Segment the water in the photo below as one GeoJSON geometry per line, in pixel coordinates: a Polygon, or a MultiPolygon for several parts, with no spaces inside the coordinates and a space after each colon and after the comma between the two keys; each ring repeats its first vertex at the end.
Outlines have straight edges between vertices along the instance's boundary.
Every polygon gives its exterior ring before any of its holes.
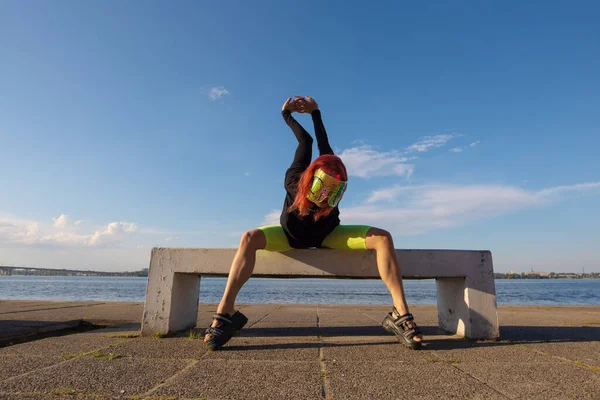
{"type": "MultiPolygon", "coordinates": [[[[287,303],[310,304],[391,304],[391,297],[381,280],[300,279],[267,279],[253,278],[243,287],[238,297],[238,303],[287,303]]],[[[56,276],[0,276],[0,300],[40,300],[144,302],[147,277],[78,277],[56,276]]],[[[497,302],[502,305],[600,305],[600,280],[579,280],[557,279],[555,280],[496,280],[497,302]]],[[[405,280],[404,285],[409,304],[436,304],[436,286],[434,280],[405,280]]],[[[225,278],[214,278],[202,278],[200,292],[200,303],[219,303],[226,282],[225,278]]]]}

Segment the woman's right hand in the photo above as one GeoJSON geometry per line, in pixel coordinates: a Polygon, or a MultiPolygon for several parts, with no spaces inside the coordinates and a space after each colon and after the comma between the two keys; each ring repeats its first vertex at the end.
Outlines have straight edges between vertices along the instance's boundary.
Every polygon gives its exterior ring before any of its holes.
{"type": "Polygon", "coordinates": [[[299,96],[295,96],[293,100],[291,97],[286,100],[282,107],[282,111],[287,110],[288,110],[292,113],[295,112],[299,112],[300,110],[301,105],[300,104],[301,100],[305,100],[299,96]]]}

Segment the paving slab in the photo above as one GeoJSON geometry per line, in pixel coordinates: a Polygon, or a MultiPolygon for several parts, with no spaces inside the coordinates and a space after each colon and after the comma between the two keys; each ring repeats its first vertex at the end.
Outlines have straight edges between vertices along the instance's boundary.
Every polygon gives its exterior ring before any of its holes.
{"type": "Polygon", "coordinates": [[[82,320],[62,321],[19,321],[9,320],[7,321],[0,321],[0,346],[11,344],[22,341],[29,339],[27,338],[36,337],[51,332],[73,329],[79,328],[82,324],[82,320]]]}
{"type": "Polygon", "coordinates": [[[520,346],[525,350],[538,352],[546,356],[553,356],[559,359],[563,358],[571,361],[575,363],[579,363],[594,367],[600,372],[600,341],[583,341],[581,342],[553,342],[530,344],[525,344],[520,346]]]}
{"type": "Polygon", "coordinates": [[[243,360],[254,361],[258,360],[273,361],[319,361],[319,349],[323,345],[319,339],[315,337],[297,338],[290,339],[270,338],[255,338],[235,337],[221,350],[209,353],[202,358],[207,360],[214,359],[243,360]]]}
{"type": "Polygon", "coordinates": [[[462,341],[455,343],[455,347],[450,346],[437,348],[433,353],[434,357],[454,363],[479,363],[500,362],[531,363],[561,363],[557,360],[543,355],[534,351],[529,350],[520,345],[516,345],[506,342],[482,342],[470,343],[462,341]]]}
{"type": "Polygon", "coordinates": [[[262,324],[275,323],[284,323],[288,324],[292,323],[297,325],[302,324],[305,326],[317,326],[317,311],[315,307],[306,307],[302,308],[296,307],[281,307],[273,310],[258,322],[262,324]]]}
{"type": "Polygon", "coordinates": [[[50,310],[60,308],[67,308],[86,307],[97,304],[103,304],[103,302],[80,302],[58,301],[49,301],[27,300],[16,301],[0,300],[0,315],[19,312],[42,310],[50,310]]]}
{"type": "Polygon", "coordinates": [[[125,322],[123,323],[117,323],[113,325],[112,324],[100,329],[96,329],[88,331],[86,331],[86,334],[97,335],[114,338],[132,338],[140,336],[141,323],[137,322],[125,322]]]}
{"type": "Polygon", "coordinates": [[[133,321],[140,322],[143,314],[143,303],[126,303],[127,307],[123,307],[123,303],[114,302],[96,303],[78,302],[71,305],[64,305],[60,307],[52,305],[46,308],[36,308],[0,314],[0,319],[4,320],[27,321],[55,321],[78,320],[84,320],[97,323],[124,321],[133,321]]]}
{"type": "Polygon", "coordinates": [[[323,336],[319,338],[323,343],[340,344],[367,344],[371,343],[376,344],[386,344],[395,345],[399,343],[393,335],[387,334],[375,335],[366,335],[362,336],[358,335],[348,336],[323,336]]]}
{"type": "Polygon", "coordinates": [[[555,326],[557,325],[548,326],[551,319],[545,324],[540,324],[539,320],[534,321],[539,326],[533,326],[527,325],[527,322],[523,322],[523,325],[515,326],[508,325],[506,326],[500,326],[500,339],[516,342],[527,343],[555,341],[596,341],[600,339],[600,327],[576,326],[555,326]]]}
{"type": "MultiPolygon", "coordinates": [[[[347,339],[355,337],[371,337],[377,340],[397,340],[396,336],[386,331],[380,324],[362,325],[358,324],[356,325],[349,321],[348,320],[348,325],[336,324],[331,324],[318,328],[319,335],[324,338],[340,338],[347,339]]],[[[446,339],[450,335],[444,335],[437,326],[420,326],[422,333],[430,339],[435,336],[443,334],[446,339]]]]}
{"type": "Polygon", "coordinates": [[[594,327],[600,329],[600,307],[596,306],[533,306],[529,307],[525,306],[500,306],[498,310],[499,319],[503,327],[521,326],[534,327],[544,327],[548,328],[553,327],[594,327]]]}
{"type": "Polygon", "coordinates": [[[164,338],[138,337],[122,343],[112,346],[110,351],[122,356],[140,358],[155,358],[178,359],[191,359],[198,358],[204,355],[209,349],[200,339],[178,338],[164,338]]]}
{"type": "Polygon", "coordinates": [[[21,375],[34,370],[50,366],[64,361],[64,358],[59,356],[40,356],[18,355],[0,355],[0,381],[4,380],[11,377],[21,375]]]}
{"type": "MultiPolygon", "coordinates": [[[[325,311],[319,310],[318,315],[319,327],[336,326],[373,326],[375,321],[370,317],[362,313],[354,311],[355,312],[350,311],[352,318],[351,324],[349,321],[349,313],[347,310],[341,311],[325,311]]],[[[383,320],[383,315],[380,320],[383,320]]]]}
{"type": "Polygon", "coordinates": [[[277,309],[278,305],[252,305],[242,306],[237,308],[248,318],[247,326],[251,326],[267,317],[271,313],[277,309]]]}
{"type": "MultiPolygon", "coordinates": [[[[65,400],[65,396],[60,396],[46,395],[39,393],[31,393],[22,392],[15,394],[4,394],[0,395],[1,400],[65,400]]],[[[89,396],[88,399],[92,399],[89,396]]],[[[106,400],[103,397],[102,400],[106,400]]]]}
{"type": "Polygon", "coordinates": [[[203,398],[208,399],[296,399],[301,400],[322,398],[323,384],[319,362],[285,362],[226,360],[201,360],[191,368],[170,380],[151,395],[158,396],[174,396],[203,398]]]}
{"type": "Polygon", "coordinates": [[[367,362],[424,362],[429,358],[434,357],[426,351],[413,351],[407,348],[393,339],[384,342],[356,343],[351,343],[329,342],[323,343],[322,350],[323,356],[325,361],[331,361],[333,360],[345,362],[356,362],[360,363],[367,362]]]}
{"type": "Polygon", "coordinates": [[[555,399],[592,399],[596,400],[600,398],[600,374],[581,367],[563,363],[558,364],[553,362],[541,363],[524,363],[520,362],[508,363],[486,362],[488,363],[461,363],[456,365],[457,368],[482,381],[497,390],[505,393],[512,399],[538,399],[542,400],[555,399]]]}
{"type": "Polygon", "coordinates": [[[84,334],[75,334],[56,337],[52,337],[5,347],[0,349],[0,355],[26,355],[63,357],[66,358],[99,349],[131,339],[123,339],[84,334]]]}
{"type": "Polygon", "coordinates": [[[325,365],[329,391],[333,399],[401,399],[405,398],[418,399],[422,398],[431,399],[504,399],[508,398],[498,391],[445,363],[422,363],[398,361],[394,362],[326,362],[325,365]]]}
{"type": "Polygon", "coordinates": [[[296,337],[317,336],[319,333],[315,323],[314,325],[303,323],[263,323],[262,321],[258,323],[240,331],[240,337],[296,337]]]}
{"type": "Polygon", "coordinates": [[[7,379],[0,382],[0,396],[4,393],[35,392],[52,395],[63,394],[72,398],[78,395],[82,397],[117,396],[127,396],[143,394],[185,368],[190,362],[189,360],[169,359],[150,359],[120,358],[109,360],[86,356],[61,363],[23,375],[7,379]]]}

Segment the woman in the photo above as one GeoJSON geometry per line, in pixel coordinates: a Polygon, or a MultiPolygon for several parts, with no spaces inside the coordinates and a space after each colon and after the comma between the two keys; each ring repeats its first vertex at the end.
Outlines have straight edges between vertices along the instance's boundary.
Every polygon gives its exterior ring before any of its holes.
{"type": "Polygon", "coordinates": [[[254,268],[256,251],[261,249],[281,252],[296,248],[322,247],[349,250],[375,249],[379,273],[391,294],[394,302],[393,310],[384,318],[383,327],[397,337],[399,341],[412,349],[420,349],[422,338],[421,333],[408,309],[404,295],[399,265],[397,260],[391,235],[386,230],[360,225],[340,225],[338,204],[344,193],[348,179],[346,169],[340,158],[335,156],[330,146],[316,101],[310,97],[302,98],[297,96],[293,99],[288,98],[282,108],[283,118],[296,136],[298,143],[294,159],[285,176],[286,197],[280,220],[281,225],[264,226],[244,233],[232,264],[223,297],[218,307],[211,327],[206,330],[205,341],[214,351],[222,346],[240,329],[246,324],[247,318],[240,312],[233,309],[238,292],[251,275],[254,268]],[[311,163],[313,139],[292,116],[293,112],[309,113],[312,117],[320,156],[311,163]]]}

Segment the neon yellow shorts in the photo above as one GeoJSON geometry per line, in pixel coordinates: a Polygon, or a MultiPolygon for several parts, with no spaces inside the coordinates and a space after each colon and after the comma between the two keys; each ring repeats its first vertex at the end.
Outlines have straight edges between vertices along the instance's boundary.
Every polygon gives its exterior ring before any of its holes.
{"type": "MultiPolygon", "coordinates": [[[[322,247],[334,249],[349,250],[366,250],[366,235],[371,226],[361,225],[339,225],[323,240],[322,247]]],[[[271,225],[258,227],[265,235],[267,244],[265,250],[277,252],[284,252],[292,249],[285,234],[281,225],[271,225]]]]}

